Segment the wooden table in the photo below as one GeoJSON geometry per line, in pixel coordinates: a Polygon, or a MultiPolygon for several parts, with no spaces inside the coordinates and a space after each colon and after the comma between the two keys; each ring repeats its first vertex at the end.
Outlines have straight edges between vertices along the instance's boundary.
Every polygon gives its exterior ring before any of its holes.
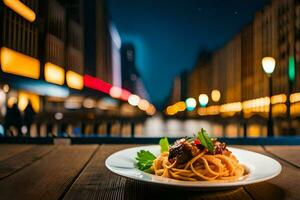
{"type": "Polygon", "coordinates": [[[131,199],[165,199],[245,199],[300,199],[300,146],[238,146],[238,147],[258,152],[273,157],[282,164],[283,170],[279,176],[269,181],[238,188],[233,190],[214,192],[201,192],[189,191],[149,184],[123,178],[113,174],[107,170],[104,164],[105,160],[111,153],[135,145],[0,145],[0,200],[8,199],[12,200],[19,199],[28,199],[32,200],[37,199],[50,200],[61,199],[131,199]]]}

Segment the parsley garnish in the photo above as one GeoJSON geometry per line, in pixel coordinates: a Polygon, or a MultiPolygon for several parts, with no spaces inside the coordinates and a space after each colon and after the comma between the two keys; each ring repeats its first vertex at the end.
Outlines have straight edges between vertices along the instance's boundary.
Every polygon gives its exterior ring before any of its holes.
{"type": "Polygon", "coordinates": [[[137,163],[138,169],[139,169],[143,171],[147,170],[152,166],[153,162],[153,161],[156,157],[150,152],[148,151],[142,150],[137,153],[137,157],[135,159],[139,162],[137,163]]]}

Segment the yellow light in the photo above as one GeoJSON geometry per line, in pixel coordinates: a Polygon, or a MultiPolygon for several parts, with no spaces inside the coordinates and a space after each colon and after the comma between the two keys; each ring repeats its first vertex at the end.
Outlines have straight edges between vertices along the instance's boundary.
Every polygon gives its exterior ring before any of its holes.
{"type": "Polygon", "coordinates": [[[30,101],[35,112],[39,112],[40,108],[40,99],[38,95],[31,93],[20,91],[18,97],[18,106],[21,111],[24,111],[29,102],[30,101]]]}
{"type": "Polygon", "coordinates": [[[120,98],[122,94],[122,89],[119,87],[114,86],[112,87],[111,88],[109,92],[111,97],[116,98],[120,98]]]}
{"type": "Polygon", "coordinates": [[[131,94],[128,99],[128,103],[133,106],[137,106],[140,100],[140,97],[136,95],[132,94],[131,94]]]}
{"type": "Polygon", "coordinates": [[[150,104],[147,110],[146,111],[147,114],[152,116],[153,115],[156,113],[156,109],[154,105],[150,104]]]}
{"type": "Polygon", "coordinates": [[[211,106],[207,107],[207,114],[210,115],[218,115],[220,112],[220,106],[216,105],[217,106],[211,106]]]}
{"type": "Polygon", "coordinates": [[[180,101],[176,103],[175,106],[176,106],[178,111],[180,111],[180,112],[185,110],[186,108],[185,102],[184,101],[180,101]]]}
{"type": "Polygon", "coordinates": [[[221,98],[221,94],[219,90],[213,90],[211,93],[211,97],[214,102],[218,102],[220,99],[221,98]]]}
{"type": "Polygon", "coordinates": [[[148,109],[149,105],[150,105],[148,101],[144,99],[143,99],[141,100],[140,100],[138,104],[138,108],[144,111],[146,111],[148,109]]]}
{"type": "Polygon", "coordinates": [[[17,98],[15,97],[9,97],[7,103],[8,108],[12,108],[12,107],[16,102],[17,104],[17,98]]]}
{"type": "Polygon", "coordinates": [[[1,51],[1,67],[3,71],[4,72],[36,79],[38,79],[40,75],[40,62],[36,59],[18,52],[8,48],[2,46],[1,51]]]}
{"type": "Polygon", "coordinates": [[[20,15],[27,20],[31,22],[35,21],[36,17],[36,15],[34,11],[24,4],[19,0],[3,0],[4,4],[11,9],[20,15]]]}
{"type": "Polygon", "coordinates": [[[300,102],[296,102],[298,103],[293,103],[290,108],[291,110],[291,115],[295,117],[296,116],[300,116],[300,102]]]}
{"type": "Polygon", "coordinates": [[[281,103],[285,103],[287,99],[287,96],[284,94],[277,94],[279,95],[275,95],[271,97],[271,103],[274,104],[281,103]]]}
{"type": "Polygon", "coordinates": [[[197,111],[198,115],[202,116],[207,115],[207,108],[198,108],[197,111]]]}
{"type": "Polygon", "coordinates": [[[263,97],[261,98],[253,99],[245,101],[242,103],[243,109],[247,112],[259,110],[260,108],[264,109],[265,107],[269,106],[270,102],[270,98],[268,97],[263,97]]]}
{"type": "Polygon", "coordinates": [[[300,92],[298,93],[294,93],[290,95],[290,101],[291,103],[298,102],[300,101],[300,92]]]}
{"type": "Polygon", "coordinates": [[[178,112],[175,106],[168,106],[166,110],[166,114],[169,115],[173,115],[177,113],[178,112]]]}
{"type": "Polygon", "coordinates": [[[49,62],[45,64],[45,71],[44,76],[45,74],[45,80],[48,82],[54,83],[59,85],[63,85],[64,83],[64,69],[60,67],[49,62]]]}
{"type": "Polygon", "coordinates": [[[286,113],[287,109],[287,106],[284,104],[275,104],[277,105],[273,105],[272,107],[274,115],[277,116],[281,115],[286,113]]]}
{"type": "Polygon", "coordinates": [[[242,106],[241,102],[233,102],[235,103],[231,103],[225,104],[220,107],[220,111],[221,113],[230,112],[240,112],[242,110],[242,106]]]}
{"type": "Polygon", "coordinates": [[[79,74],[73,71],[67,71],[66,75],[66,79],[67,85],[71,88],[77,89],[80,90],[82,89],[84,85],[83,80],[83,79],[82,75],[79,74]]]}

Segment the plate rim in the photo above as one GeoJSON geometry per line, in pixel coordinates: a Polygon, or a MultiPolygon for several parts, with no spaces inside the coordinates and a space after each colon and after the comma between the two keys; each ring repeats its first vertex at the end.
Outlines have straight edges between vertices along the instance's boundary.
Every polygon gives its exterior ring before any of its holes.
{"type": "MultiPolygon", "coordinates": [[[[108,169],[113,173],[117,175],[128,179],[141,181],[144,182],[154,184],[169,186],[177,187],[190,188],[221,188],[236,187],[248,185],[265,181],[269,180],[279,175],[282,171],[282,165],[275,159],[269,156],[259,153],[252,151],[234,147],[228,146],[229,149],[234,149],[236,150],[248,152],[262,156],[267,158],[270,159],[277,164],[279,168],[277,172],[269,176],[248,181],[247,180],[247,179],[241,181],[225,182],[218,182],[220,183],[215,182],[199,181],[200,182],[205,183],[209,183],[211,184],[203,185],[198,185],[194,184],[192,185],[186,184],[186,181],[175,180],[168,178],[165,179],[169,179],[174,181],[167,182],[161,181],[162,182],[150,180],[132,176],[121,173],[114,169],[114,167],[108,164],[108,160],[112,157],[121,152],[136,149],[145,148],[149,148],[159,147],[159,145],[142,145],[144,146],[131,147],[120,150],[111,154],[106,158],[105,163],[106,168],[108,169]],[[179,182],[174,182],[177,181],[179,182]]],[[[132,169],[133,170],[137,170],[142,173],[150,176],[161,177],[148,173],[144,172],[136,168],[132,169]]],[[[194,182],[192,183],[196,183],[198,182],[194,182]]]]}

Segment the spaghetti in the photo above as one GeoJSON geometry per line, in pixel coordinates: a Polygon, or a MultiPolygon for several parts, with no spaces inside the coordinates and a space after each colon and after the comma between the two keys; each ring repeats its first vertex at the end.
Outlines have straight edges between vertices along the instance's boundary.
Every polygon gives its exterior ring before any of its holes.
{"type": "Polygon", "coordinates": [[[189,181],[235,181],[240,179],[247,173],[243,165],[242,166],[231,152],[226,155],[219,154],[213,155],[209,155],[207,150],[205,148],[204,150],[187,162],[183,164],[178,164],[176,159],[172,164],[169,160],[169,152],[164,152],[159,155],[153,162],[151,169],[155,175],[174,179],[178,180],[189,181]]]}
{"type": "Polygon", "coordinates": [[[240,180],[246,177],[247,173],[247,170],[227,148],[225,142],[220,142],[216,139],[210,137],[204,129],[201,129],[201,131],[193,137],[189,138],[183,138],[175,141],[174,145],[169,145],[168,138],[162,138],[159,143],[161,148],[161,154],[157,157],[150,152],[142,150],[136,154],[137,165],[140,170],[147,171],[159,176],[170,178],[178,180],[189,181],[233,181],[240,180]]]}

